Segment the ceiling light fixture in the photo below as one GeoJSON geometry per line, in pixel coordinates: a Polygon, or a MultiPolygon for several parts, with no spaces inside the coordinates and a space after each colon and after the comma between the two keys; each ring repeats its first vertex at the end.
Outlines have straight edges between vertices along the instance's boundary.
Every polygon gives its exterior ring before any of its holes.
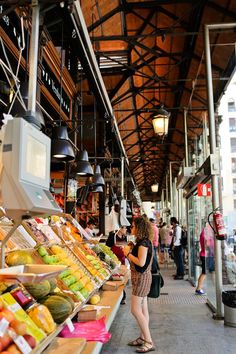
{"type": "Polygon", "coordinates": [[[167,135],[168,131],[168,129],[170,113],[163,108],[163,106],[160,106],[162,107],[158,108],[152,118],[152,120],[154,131],[157,135],[162,135],[160,136],[167,135]]]}
{"type": "Polygon", "coordinates": [[[68,134],[66,126],[58,126],[53,128],[52,135],[51,154],[53,159],[61,161],[70,161],[74,160],[75,156],[73,148],[69,140],[68,134]]]}
{"type": "Polygon", "coordinates": [[[151,190],[153,193],[157,193],[158,192],[159,184],[158,183],[154,183],[156,184],[151,185],[151,190]]]}

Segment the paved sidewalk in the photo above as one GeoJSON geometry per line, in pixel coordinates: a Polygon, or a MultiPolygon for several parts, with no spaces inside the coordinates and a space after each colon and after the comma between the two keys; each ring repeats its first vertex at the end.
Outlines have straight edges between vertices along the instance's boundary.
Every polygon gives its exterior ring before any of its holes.
{"type": "MultiPolygon", "coordinates": [[[[150,321],[150,326],[154,342],[156,347],[156,351],[151,353],[167,354],[236,354],[236,328],[228,327],[224,326],[223,321],[216,321],[212,319],[212,313],[206,304],[206,298],[202,296],[196,296],[194,293],[195,290],[189,282],[185,280],[180,280],[176,281],[172,279],[173,269],[162,269],[162,273],[164,277],[165,284],[161,291],[162,295],[157,299],[149,299],[150,321]]],[[[111,340],[103,346],[101,354],[129,354],[135,352],[135,348],[127,346],[127,342],[139,336],[138,328],[134,319],[130,312],[130,302],[129,304],[131,286],[127,286],[127,304],[121,306],[119,311],[110,329],[112,336],[111,340]]]]}

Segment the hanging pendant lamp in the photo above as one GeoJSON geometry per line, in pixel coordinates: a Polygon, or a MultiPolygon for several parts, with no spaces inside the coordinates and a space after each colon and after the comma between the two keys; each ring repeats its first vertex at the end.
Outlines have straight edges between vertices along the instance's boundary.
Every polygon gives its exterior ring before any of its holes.
{"type": "Polygon", "coordinates": [[[167,135],[168,131],[168,127],[170,114],[171,113],[167,112],[161,105],[161,107],[157,109],[157,110],[153,116],[152,120],[154,131],[157,135],[161,135],[162,136],[167,135]]]}
{"type": "Polygon", "coordinates": [[[97,186],[104,186],[105,184],[105,182],[103,176],[101,174],[101,170],[100,165],[96,165],[95,170],[94,176],[93,179],[93,184],[97,186]]]}
{"type": "Polygon", "coordinates": [[[80,150],[77,161],[76,173],[77,175],[86,176],[93,176],[94,174],[92,167],[88,159],[88,153],[86,150],[82,150],[81,152],[80,150]]]}
{"type": "Polygon", "coordinates": [[[73,148],[69,140],[68,134],[66,126],[61,126],[53,128],[52,136],[51,151],[52,158],[59,161],[63,161],[68,162],[74,160],[75,156],[73,148]]]}
{"type": "Polygon", "coordinates": [[[103,188],[100,184],[100,186],[96,185],[98,186],[95,185],[92,191],[94,193],[103,193],[103,188]]]}

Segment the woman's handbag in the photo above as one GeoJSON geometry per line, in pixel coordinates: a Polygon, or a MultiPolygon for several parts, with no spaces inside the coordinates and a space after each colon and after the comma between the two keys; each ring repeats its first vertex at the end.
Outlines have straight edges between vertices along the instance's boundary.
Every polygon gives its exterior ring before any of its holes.
{"type": "Polygon", "coordinates": [[[148,295],[147,296],[151,298],[158,298],[160,294],[160,290],[164,285],[164,280],[160,272],[159,266],[156,259],[154,258],[153,257],[152,270],[152,281],[150,291],[148,295]]]}
{"type": "Polygon", "coordinates": [[[148,295],[147,296],[151,298],[158,298],[160,294],[160,290],[164,285],[164,281],[161,274],[159,273],[154,273],[156,274],[152,274],[152,281],[150,291],[148,295]]]}

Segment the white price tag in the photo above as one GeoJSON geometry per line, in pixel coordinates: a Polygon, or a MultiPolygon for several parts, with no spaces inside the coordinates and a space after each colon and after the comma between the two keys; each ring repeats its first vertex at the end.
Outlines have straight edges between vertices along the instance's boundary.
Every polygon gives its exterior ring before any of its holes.
{"type": "Polygon", "coordinates": [[[24,338],[25,337],[19,336],[17,336],[17,337],[13,339],[15,343],[20,350],[23,354],[29,354],[32,350],[32,349],[24,338]]]}
{"type": "Polygon", "coordinates": [[[70,318],[69,318],[64,322],[66,323],[68,327],[70,332],[73,332],[75,328],[70,318]]]}
{"type": "Polygon", "coordinates": [[[14,303],[16,304],[13,304],[9,306],[8,307],[9,310],[14,313],[22,308],[21,307],[18,303],[14,303]]]}
{"type": "Polygon", "coordinates": [[[5,333],[9,325],[9,322],[4,318],[3,317],[0,321],[0,337],[4,337],[3,336],[5,333]]]}

